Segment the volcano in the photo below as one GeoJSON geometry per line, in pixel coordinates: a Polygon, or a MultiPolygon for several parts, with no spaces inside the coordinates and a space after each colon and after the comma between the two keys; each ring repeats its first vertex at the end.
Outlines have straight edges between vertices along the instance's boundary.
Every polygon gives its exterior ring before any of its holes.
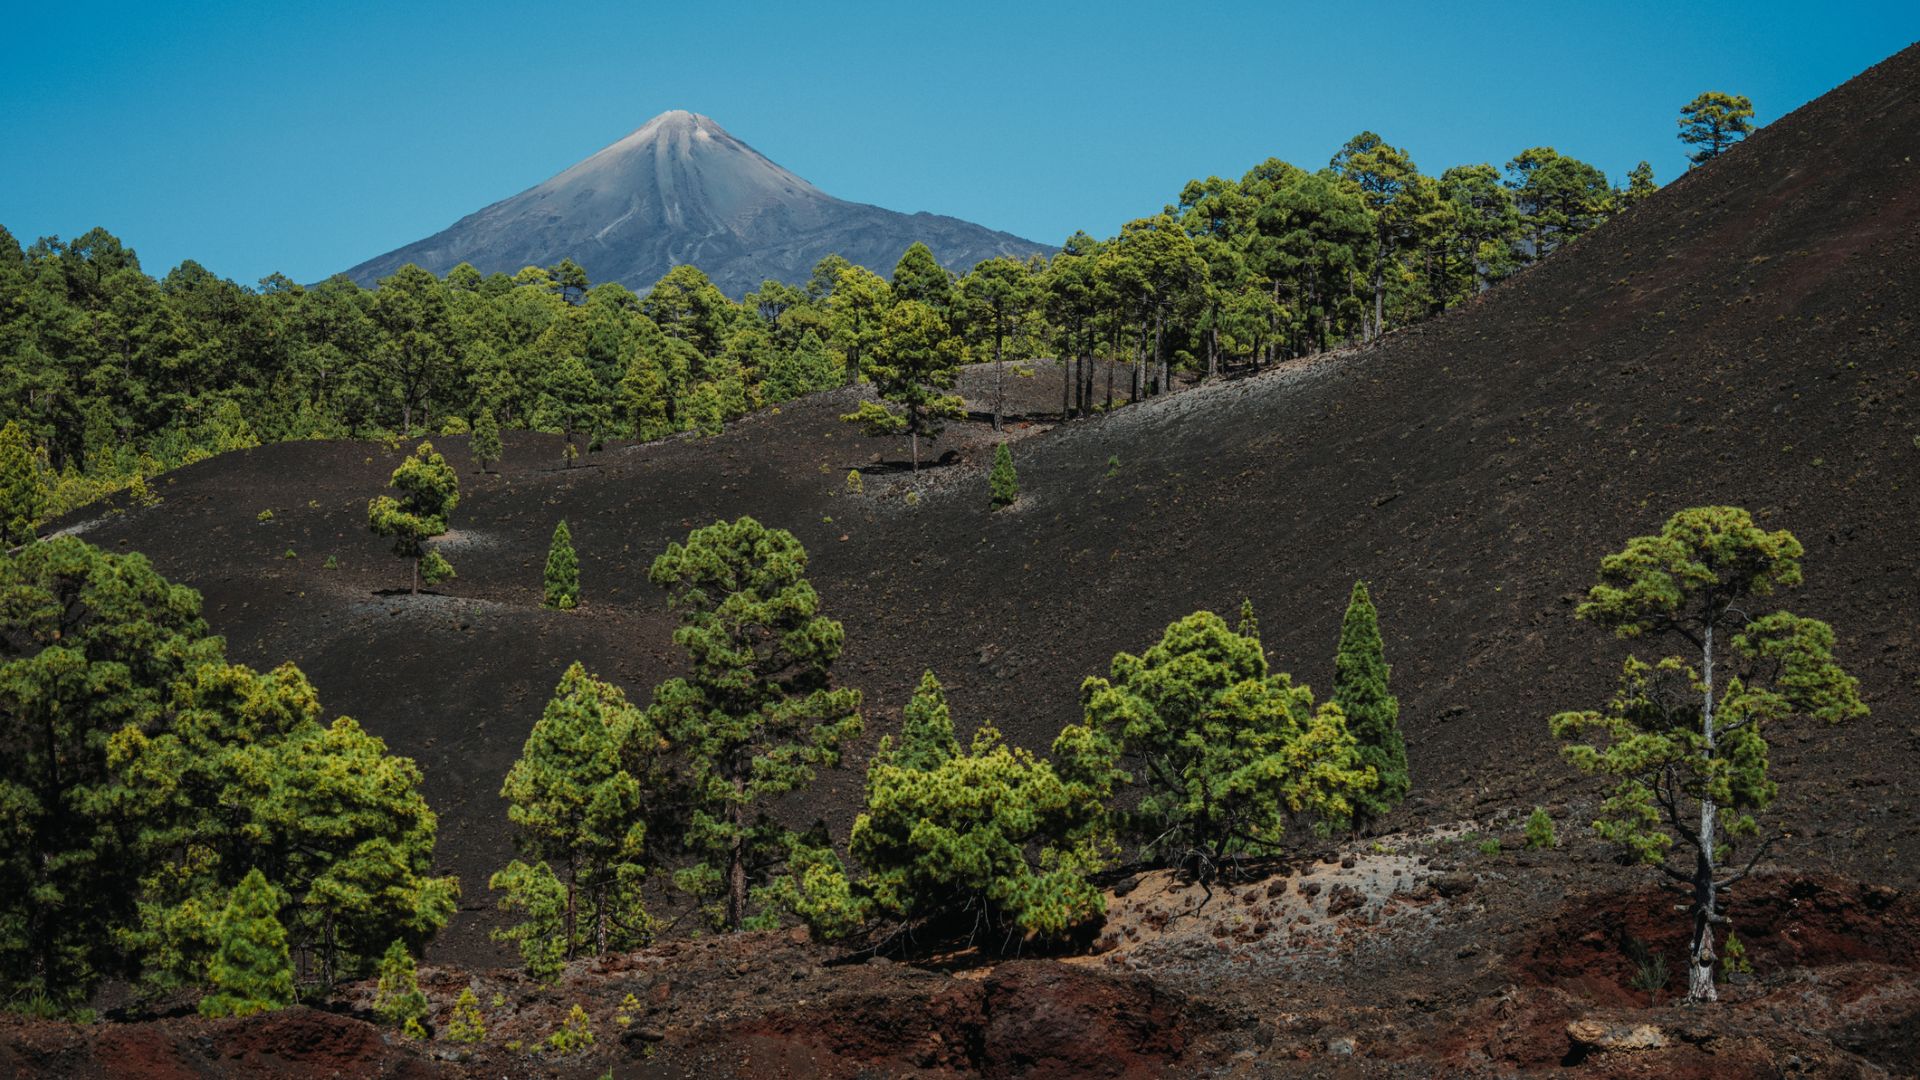
{"type": "Polygon", "coordinates": [[[660,114],[635,131],[537,186],[466,216],[440,232],[362,263],[346,272],[355,281],[368,286],[410,261],[438,275],[465,261],[487,274],[574,259],[594,281],[614,281],[643,292],[674,265],[695,264],[729,295],[739,296],[767,279],[801,283],[820,259],[832,253],[885,275],[914,241],[925,242],[944,266],[961,271],[994,256],[1027,257],[1048,247],[952,217],[924,213],[908,214],[835,198],[757,152],[704,115],[678,110],[660,114]]]}

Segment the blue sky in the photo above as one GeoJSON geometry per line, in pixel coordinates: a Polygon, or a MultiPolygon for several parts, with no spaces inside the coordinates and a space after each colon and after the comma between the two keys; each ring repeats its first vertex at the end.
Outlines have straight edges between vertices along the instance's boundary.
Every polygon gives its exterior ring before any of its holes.
{"type": "Polygon", "coordinates": [[[961,3],[923,14],[915,4],[529,4],[11,4],[0,41],[0,221],[23,240],[103,225],[133,245],[154,274],[188,257],[246,284],[278,269],[307,282],[440,229],[462,215],[539,182],[671,107],[702,111],[779,163],[841,198],[955,215],[1052,243],[1081,226],[1101,236],[1173,199],[1187,177],[1234,174],[1271,155],[1317,168],[1353,133],[1368,127],[1410,150],[1423,170],[1506,158],[1544,143],[1599,165],[1615,179],[1644,157],[1664,183],[1685,166],[1673,119],[1680,105],[1705,88],[1747,93],[1768,122],[1920,38],[1920,3],[1299,4],[961,3]]]}

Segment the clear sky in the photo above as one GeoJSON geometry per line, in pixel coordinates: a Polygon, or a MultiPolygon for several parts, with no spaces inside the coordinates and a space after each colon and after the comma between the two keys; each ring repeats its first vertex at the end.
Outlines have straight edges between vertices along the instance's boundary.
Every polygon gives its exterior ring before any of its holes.
{"type": "Polygon", "coordinates": [[[132,244],[156,275],[187,257],[247,284],[276,269],[308,282],[441,229],[464,214],[536,184],[671,107],[703,112],[766,155],[834,195],[900,210],[943,212],[1054,244],[1077,227],[1103,236],[1174,199],[1186,178],[1235,175],[1270,155],[1318,168],[1352,134],[1368,127],[1411,151],[1422,169],[1509,158],[1524,147],[1545,144],[1600,165],[1617,183],[1643,157],[1664,183],[1685,166],[1674,124],[1678,106],[1706,88],[1749,94],[1768,122],[1920,38],[1920,2],[1527,3],[1063,3],[841,4],[351,3],[9,4],[0,22],[0,221],[22,240],[104,226],[132,244]]]}

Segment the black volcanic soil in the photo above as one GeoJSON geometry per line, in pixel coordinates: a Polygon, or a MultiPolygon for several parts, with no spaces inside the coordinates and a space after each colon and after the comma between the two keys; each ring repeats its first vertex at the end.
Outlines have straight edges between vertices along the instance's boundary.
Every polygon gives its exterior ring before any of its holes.
{"type": "MultiPolygon", "coordinates": [[[[1021,503],[990,513],[984,474],[994,436],[979,422],[956,426],[933,450],[955,458],[913,477],[897,469],[905,447],[867,440],[836,420],[853,398],[844,390],[745,419],[718,438],[615,447],[565,471],[553,439],[513,434],[499,475],[471,474],[446,552],[461,574],[434,596],[386,595],[405,571],[364,528],[364,511],[398,454],[363,444],[289,444],[224,456],[168,476],[159,506],[68,522],[99,545],[145,551],[164,574],[197,587],[238,659],[305,668],[331,710],[349,713],[420,763],[441,822],[441,858],[464,882],[463,910],[431,959],[471,967],[505,962],[487,939],[486,876],[510,855],[497,787],[562,669],[577,658],[639,698],[676,667],[667,612],[644,575],[652,556],[692,527],[745,512],[797,533],[812,554],[812,578],[849,641],[839,677],[867,692],[869,735],[817,802],[844,831],[866,754],[927,666],[946,682],[961,726],[990,718],[1019,743],[1041,749],[1076,712],[1078,683],[1186,612],[1254,599],[1275,665],[1324,690],[1348,585],[1366,577],[1380,608],[1412,762],[1414,795],[1392,826],[1412,830],[1554,805],[1572,837],[1596,790],[1560,764],[1543,723],[1548,713],[1605,699],[1622,649],[1570,617],[1601,556],[1683,506],[1735,502],[1806,543],[1806,586],[1785,598],[1792,610],[1829,621],[1874,713],[1846,729],[1780,732],[1772,752],[1792,837],[1755,934],[1870,942],[1802,951],[1767,943],[1771,975],[1723,1013],[1646,1008],[1619,986],[1613,923],[1656,935],[1649,879],[1588,849],[1498,858],[1499,885],[1421,902],[1439,916],[1427,930],[1327,970],[1235,960],[1236,950],[1117,949],[1141,964],[1114,982],[1076,983],[1057,960],[986,969],[984,987],[950,999],[957,976],[822,977],[819,990],[748,995],[731,1013],[676,1021],[657,1063],[693,1074],[1045,1072],[1020,1049],[996,1066],[993,1001],[1101,1001],[1050,1022],[1054,1041],[1079,1032],[1109,1051],[1115,1073],[1218,1069],[1254,1075],[1555,1071],[1569,1064],[1618,1075],[1876,1075],[1909,1071],[1920,1017],[1909,894],[1920,882],[1920,836],[1911,779],[1920,769],[1920,631],[1916,630],[1920,364],[1920,50],[1910,49],[1787,118],[1479,302],[1378,344],[1050,429],[1060,387],[1049,365],[1014,384],[1021,503]],[[586,606],[566,615],[537,607],[547,537],[563,515],[580,550],[586,606]],[[1659,1026],[1665,1047],[1639,1052],[1570,1042],[1568,1022],[1659,1026]],[[896,1046],[934,1037],[968,1047],[909,1060],[896,1046]],[[828,1028],[848,994],[872,1021],[828,1028]],[[1854,915],[1809,922],[1818,896],[1854,915]],[[845,490],[852,467],[867,469],[864,495],[845,490]]],[[[760,945],[735,940],[673,949],[755,958],[760,945]]],[[[795,970],[838,972],[795,942],[795,970]]],[[[32,1028],[7,1053],[60,1036],[32,1028]]],[[[463,439],[434,440],[464,464],[463,439]]],[[[986,372],[967,383],[977,408],[986,372]]]]}

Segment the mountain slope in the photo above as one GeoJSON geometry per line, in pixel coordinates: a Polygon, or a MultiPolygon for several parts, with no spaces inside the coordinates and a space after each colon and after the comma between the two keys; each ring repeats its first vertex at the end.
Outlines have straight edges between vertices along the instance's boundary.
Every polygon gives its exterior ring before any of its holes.
{"type": "MultiPolygon", "coordinates": [[[[1784,598],[1793,610],[1834,624],[1839,659],[1860,677],[1873,717],[1838,731],[1790,735],[1775,745],[1783,817],[1797,826],[1785,858],[1911,887],[1920,885],[1920,823],[1905,784],[1920,768],[1920,551],[1913,542],[1920,459],[1920,168],[1920,49],[1909,49],[1790,116],[1477,303],[1364,350],[1177,394],[1094,421],[1017,430],[1022,503],[994,514],[985,495],[991,436],[973,423],[948,436],[961,461],[914,478],[875,468],[861,497],[844,492],[846,470],[904,455],[837,422],[855,392],[840,390],[745,419],[717,438],[617,447],[563,470],[554,439],[513,432],[500,475],[464,474],[448,597],[377,596],[405,579],[400,565],[364,527],[364,508],[397,459],[376,444],[292,443],[222,456],[167,476],[160,506],[97,517],[85,535],[102,546],[146,551],[161,571],[206,593],[209,620],[248,664],[300,663],[332,711],[349,713],[419,762],[442,825],[442,859],[467,882],[465,909],[438,949],[452,958],[488,956],[486,875],[510,858],[498,785],[561,672],[577,657],[639,698],[680,665],[662,598],[644,579],[651,557],[695,526],[745,513],[795,531],[812,553],[811,577],[848,638],[838,677],[867,692],[870,741],[890,729],[923,668],[939,672],[962,730],[990,718],[1015,741],[1040,749],[1077,713],[1079,683],[1196,607],[1226,611],[1252,597],[1274,665],[1327,692],[1343,602],[1354,578],[1370,579],[1403,711],[1414,789],[1404,822],[1549,802],[1578,809],[1596,790],[1559,762],[1544,717],[1606,700],[1622,647],[1571,618],[1601,556],[1685,506],[1734,502],[1806,542],[1806,586],[1784,598]],[[540,560],[556,517],[568,517],[581,556],[585,606],[573,614],[540,610],[540,560]]],[[[863,746],[803,809],[845,829],[858,790],[863,746]]],[[[1045,370],[1016,384],[1029,421],[1059,397],[1045,370]]],[[[434,440],[460,462],[464,440],[434,440]]]]}
{"type": "Polygon", "coordinates": [[[673,110],[656,117],[629,135],[532,189],[471,214],[439,233],[362,263],[347,274],[366,286],[411,261],[439,275],[465,260],[484,273],[516,271],[526,265],[550,265],[570,256],[593,278],[645,291],[673,265],[696,264],[730,295],[739,296],[769,278],[801,283],[821,257],[835,253],[885,275],[913,241],[925,241],[944,265],[959,271],[998,254],[1020,257],[1047,250],[1044,246],[950,217],[922,213],[910,215],[834,198],[771,161],[703,115],[673,110]]]}

